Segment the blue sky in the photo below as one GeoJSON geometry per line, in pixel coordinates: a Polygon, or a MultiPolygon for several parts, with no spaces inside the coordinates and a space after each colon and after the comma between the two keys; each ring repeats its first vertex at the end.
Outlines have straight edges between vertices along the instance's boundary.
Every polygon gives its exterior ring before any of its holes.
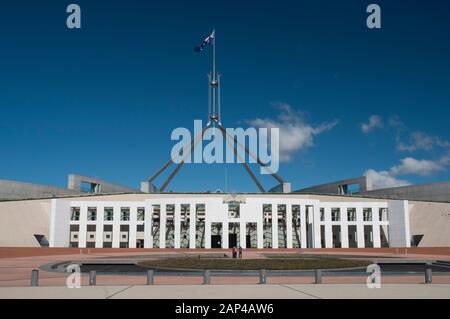
{"type": "MultiPolygon", "coordinates": [[[[168,158],[174,142],[170,141],[170,132],[177,127],[192,128],[194,119],[207,119],[207,87],[206,76],[210,61],[208,53],[198,54],[191,50],[215,27],[217,34],[218,68],[222,74],[222,119],[226,127],[246,126],[256,121],[280,125],[286,156],[279,173],[293,184],[294,189],[344,178],[360,176],[368,171],[379,186],[450,180],[450,126],[450,3],[446,1],[377,1],[382,11],[382,29],[372,30],[366,27],[366,6],[374,1],[136,1],[17,1],[0,5],[0,141],[1,145],[0,178],[64,186],[69,172],[93,176],[134,187],[160,167],[168,158]],[[79,3],[82,11],[82,29],[67,30],[65,7],[72,2],[79,3]]],[[[256,187],[238,164],[194,165],[184,167],[168,189],[176,191],[203,191],[219,189],[230,191],[255,191],[256,187]]],[[[267,189],[275,184],[268,176],[260,178],[267,189]]]]}

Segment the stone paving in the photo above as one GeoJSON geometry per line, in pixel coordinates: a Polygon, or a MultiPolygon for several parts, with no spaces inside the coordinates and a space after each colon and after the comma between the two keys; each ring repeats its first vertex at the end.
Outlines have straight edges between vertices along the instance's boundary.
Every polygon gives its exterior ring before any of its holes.
{"type": "MultiPolygon", "coordinates": [[[[44,264],[61,262],[65,261],[94,260],[98,261],[112,258],[135,259],[141,257],[149,258],[164,255],[177,256],[205,254],[218,254],[229,253],[229,250],[194,250],[184,249],[180,250],[170,249],[163,250],[157,249],[87,249],[46,248],[0,248],[0,287],[23,287],[30,286],[32,269],[37,269],[44,264]]],[[[263,254],[315,254],[352,255],[360,257],[368,256],[380,258],[399,258],[399,260],[450,260],[450,248],[433,248],[385,249],[325,249],[321,250],[315,249],[306,250],[302,249],[256,250],[245,250],[243,258],[265,258],[263,254]]],[[[146,285],[146,276],[102,275],[98,274],[97,279],[97,285],[110,286],[146,285]]],[[[203,282],[201,276],[155,276],[155,285],[199,285],[203,282]]],[[[231,277],[213,276],[211,280],[211,285],[224,285],[229,284],[234,285],[257,284],[260,279],[256,276],[235,276],[231,277]]],[[[39,274],[39,286],[65,286],[68,274],[41,270],[39,274]]],[[[314,276],[269,276],[268,283],[273,284],[310,284],[314,282],[314,276]]],[[[322,279],[324,284],[342,284],[347,283],[362,284],[366,282],[366,276],[344,276],[326,276],[322,279]]],[[[382,283],[401,283],[420,284],[424,282],[424,275],[409,275],[407,276],[382,276],[382,283]]],[[[450,284],[450,275],[433,276],[433,284],[450,284]]],[[[82,285],[88,285],[88,276],[83,274],[81,280],[82,285]]]]}
{"type": "Polygon", "coordinates": [[[309,284],[301,285],[292,284],[278,285],[270,285],[171,285],[149,286],[106,286],[84,287],[77,289],[71,289],[64,287],[16,287],[10,288],[0,287],[0,299],[60,299],[64,298],[77,299],[174,299],[297,299],[409,299],[450,299],[450,285],[434,284],[430,285],[420,284],[386,284],[377,289],[370,289],[360,284],[331,284],[313,285],[309,284]]]}

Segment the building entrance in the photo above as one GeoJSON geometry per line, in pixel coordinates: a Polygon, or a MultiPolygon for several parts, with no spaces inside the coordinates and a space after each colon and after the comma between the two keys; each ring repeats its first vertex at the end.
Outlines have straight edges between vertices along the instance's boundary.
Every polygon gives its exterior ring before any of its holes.
{"type": "Polygon", "coordinates": [[[222,248],[222,244],[221,235],[211,235],[211,248],[222,248]]]}
{"type": "Polygon", "coordinates": [[[237,247],[237,234],[229,234],[229,248],[237,247]]]}

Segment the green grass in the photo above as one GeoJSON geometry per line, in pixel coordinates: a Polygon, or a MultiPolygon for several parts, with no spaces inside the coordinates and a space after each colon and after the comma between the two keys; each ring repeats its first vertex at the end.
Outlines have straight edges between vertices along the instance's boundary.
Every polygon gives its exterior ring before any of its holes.
{"type": "Polygon", "coordinates": [[[199,269],[222,270],[256,270],[260,269],[277,270],[327,269],[340,268],[365,267],[372,262],[364,260],[356,260],[332,258],[312,258],[280,259],[271,258],[267,259],[203,259],[187,257],[185,258],[171,258],[156,260],[140,261],[139,265],[149,268],[163,268],[186,269],[199,269]]]}

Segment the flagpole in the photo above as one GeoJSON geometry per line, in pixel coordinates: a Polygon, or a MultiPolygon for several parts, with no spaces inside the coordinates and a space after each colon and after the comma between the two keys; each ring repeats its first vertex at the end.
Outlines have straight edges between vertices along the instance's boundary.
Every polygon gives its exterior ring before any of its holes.
{"type": "Polygon", "coordinates": [[[213,81],[217,80],[216,79],[216,63],[215,58],[216,60],[215,45],[215,41],[216,43],[215,39],[216,35],[215,34],[215,30],[213,30],[214,36],[212,40],[213,54],[213,81]]]}
{"type": "Polygon", "coordinates": [[[213,73],[212,77],[212,81],[211,85],[212,85],[213,96],[212,103],[213,117],[217,119],[216,100],[217,88],[216,69],[216,63],[215,38],[215,30],[213,30],[212,45],[212,73],[213,73]]]}

